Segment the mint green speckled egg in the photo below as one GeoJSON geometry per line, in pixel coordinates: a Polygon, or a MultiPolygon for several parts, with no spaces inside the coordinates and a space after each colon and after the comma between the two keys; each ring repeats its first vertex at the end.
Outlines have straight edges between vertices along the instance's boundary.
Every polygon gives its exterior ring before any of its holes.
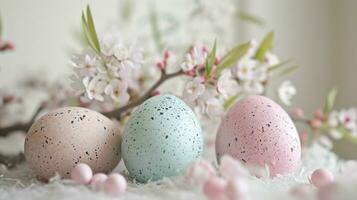
{"type": "Polygon", "coordinates": [[[203,148],[203,141],[200,124],[193,111],[180,99],[172,95],[161,95],[150,98],[142,104],[134,111],[125,128],[122,140],[121,149],[124,162],[130,176],[141,182],[153,181],[176,175],[183,171],[197,158],[201,155],[203,148]]]}

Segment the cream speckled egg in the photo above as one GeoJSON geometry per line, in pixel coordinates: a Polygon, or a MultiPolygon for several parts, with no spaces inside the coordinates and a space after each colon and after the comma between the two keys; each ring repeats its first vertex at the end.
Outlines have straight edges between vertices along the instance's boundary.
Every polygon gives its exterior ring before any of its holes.
{"type": "Polygon", "coordinates": [[[268,165],[272,176],[294,172],[300,162],[301,150],[299,137],[294,124],[287,113],[277,104],[273,101],[263,96],[253,95],[255,96],[249,96],[237,102],[229,111],[222,121],[217,134],[216,141],[216,153],[218,161],[225,153],[246,163],[261,166],[268,165]]]}
{"type": "Polygon", "coordinates": [[[119,127],[113,122],[102,114],[85,108],[75,107],[65,107],[50,112],[39,119],[33,124],[27,134],[25,142],[25,157],[28,165],[39,178],[48,179],[55,175],[56,171],[62,178],[69,178],[71,170],[77,163],[86,163],[92,168],[93,173],[104,172],[109,172],[116,167],[121,158],[120,151],[120,143],[121,137],[119,127]]]}
{"type": "Polygon", "coordinates": [[[132,115],[125,127],[123,136],[121,149],[124,162],[130,176],[141,182],[145,182],[149,180],[153,181],[176,175],[183,171],[195,160],[201,155],[203,148],[203,141],[200,124],[197,118],[191,109],[180,99],[172,95],[161,95],[150,98],[138,107],[132,115]]]}

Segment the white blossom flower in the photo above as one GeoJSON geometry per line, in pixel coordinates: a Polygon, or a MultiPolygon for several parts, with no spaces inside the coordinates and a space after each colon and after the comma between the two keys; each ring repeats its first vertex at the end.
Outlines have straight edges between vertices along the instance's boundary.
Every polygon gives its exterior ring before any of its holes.
{"type": "Polygon", "coordinates": [[[181,65],[181,69],[184,71],[189,71],[193,69],[195,67],[196,63],[195,64],[193,57],[192,59],[191,53],[190,55],[189,53],[185,55],[183,63],[181,65]]]}
{"type": "Polygon", "coordinates": [[[229,70],[223,70],[217,82],[217,91],[226,99],[238,93],[240,89],[240,88],[238,84],[232,77],[231,71],[229,70]]]}
{"type": "Polygon", "coordinates": [[[88,97],[88,99],[93,100],[104,101],[104,96],[103,96],[106,85],[107,87],[108,81],[105,77],[101,76],[97,76],[93,78],[87,77],[83,78],[82,82],[85,87],[86,91],[86,97],[88,97]]]}
{"type": "Polygon", "coordinates": [[[262,94],[264,92],[264,88],[263,84],[259,81],[247,81],[243,83],[243,88],[246,93],[251,94],[262,94]]]}
{"type": "Polygon", "coordinates": [[[332,143],[331,139],[324,135],[322,135],[321,137],[320,135],[318,142],[328,149],[331,149],[333,147],[333,143],[332,143]]]}
{"type": "Polygon", "coordinates": [[[335,129],[331,129],[329,132],[329,134],[333,139],[338,140],[343,138],[343,136],[339,130],[335,129]]]}
{"type": "Polygon", "coordinates": [[[107,35],[102,38],[101,43],[101,49],[103,54],[108,57],[114,57],[118,63],[114,64],[118,67],[140,67],[143,62],[143,55],[141,49],[135,47],[135,45],[132,45],[128,47],[124,44],[118,36],[119,35],[107,35]]]}
{"type": "Polygon", "coordinates": [[[331,128],[332,126],[332,130],[330,131],[330,135],[335,138],[337,137],[337,139],[343,135],[338,131],[339,130],[333,128],[341,127],[346,128],[352,135],[357,136],[357,110],[353,108],[349,108],[351,109],[343,109],[339,111],[334,110],[330,112],[329,116],[328,117],[328,123],[331,128]]]}
{"type": "Polygon", "coordinates": [[[128,87],[128,85],[125,81],[121,81],[117,79],[113,79],[110,83],[110,84],[106,86],[105,90],[105,94],[109,95],[114,102],[117,102],[121,104],[122,105],[126,104],[129,101],[130,97],[127,91],[128,87]]]}
{"type": "Polygon", "coordinates": [[[278,92],[278,96],[281,102],[288,106],[292,105],[291,104],[291,100],[292,98],[296,93],[296,88],[292,85],[290,81],[284,81],[279,87],[277,91],[278,92]]]}
{"type": "Polygon", "coordinates": [[[278,59],[277,55],[274,54],[270,52],[267,52],[264,57],[264,62],[269,66],[273,66],[279,64],[280,60],[278,59]]]}
{"type": "Polygon", "coordinates": [[[78,70],[78,74],[79,74],[82,76],[90,76],[94,75],[97,71],[102,72],[103,72],[103,68],[97,58],[96,57],[95,52],[87,50],[89,51],[86,51],[81,54],[76,54],[71,58],[71,62],[74,67],[78,70]]]}
{"type": "Polygon", "coordinates": [[[355,109],[351,108],[349,109],[344,109],[340,110],[338,117],[341,124],[345,127],[350,130],[356,130],[357,128],[357,111],[355,109]]]}
{"type": "Polygon", "coordinates": [[[328,117],[328,124],[332,127],[337,127],[339,124],[339,115],[338,111],[334,110],[332,111],[331,111],[328,117]]]}
{"type": "Polygon", "coordinates": [[[268,76],[268,70],[267,65],[261,64],[257,66],[256,66],[254,71],[253,80],[253,81],[260,82],[266,81],[268,76]]]}
{"type": "Polygon", "coordinates": [[[186,72],[187,71],[193,70],[196,66],[204,64],[208,55],[207,51],[202,47],[203,48],[200,48],[196,46],[193,46],[189,53],[185,54],[184,59],[181,65],[181,69],[186,72]]]}
{"type": "MultiPolygon", "coordinates": [[[[82,95],[86,90],[86,89],[81,78],[78,75],[72,74],[69,78],[71,82],[70,85],[73,90],[74,90],[76,96],[77,95],[82,95]]],[[[86,83],[89,79],[89,77],[85,77],[86,81],[85,81],[86,83]]]]}
{"type": "Polygon", "coordinates": [[[250,59],[243,59],[239,61],[236,67],[232,68],[232,72],[239,80],[246,81],[253,80],[254,76],[255,75],[254,70],[257,65],[258,64],[256,60],[250,59]]]}
{"type": "Polygon", "coordinates": [[[210,98],[204,103],[206,104],[205,109],[206,114],[210,117],[215,117],[220,116],[224,114],[223,102],[216,98],[210,98]]]}
{"type": "Polygon", "coordinates": [[[186,84],[183,94],[183,99],[186,101],[191,102],[195,101],[198,97],[204,93],[205,89],[205,87],[203,83],[202,82],[202,77],[197,77],[187,83],[186,84]]]}
{"type": "Polygon", "coordinates": [[[132,62],[128,61],[119,62],[117,59],[110,59],[110,60],[107,64],[108,68],[108,72],[113,75],[113,76],[117,78],[126,79],[130,78],[129,74],[128,74],[129,72],[132,68],[134,66],[132,62]]]}

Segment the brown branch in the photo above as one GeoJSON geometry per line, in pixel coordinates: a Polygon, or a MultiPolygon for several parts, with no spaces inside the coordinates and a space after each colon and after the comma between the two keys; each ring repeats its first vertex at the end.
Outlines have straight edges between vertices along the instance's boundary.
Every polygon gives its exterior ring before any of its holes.
{"type": "Polygon", "coordinates": [[[38,114],[42,111],[44,107],[42,105],[38,107],[38,108],[31,118],[27,123],[17,123],[7,127],[1,128],[0,129],[0,137],[5,137],[12,133],[16,131],[20,131],[27,132],[35,120],[38,114]]]}
{"type": "MultiPolygon", "coordinates": [[[[119,119],[122,113],[126,112],[139,105],[145,101],[150,98],[154,91],[160,86],[167,80],[184,74],[185,73],[181,70],[173,73],[167,74],[163,71],[159,79],[144,95],[128,104],[124,106],[109,112],[103,113],[107,117],[111,118],[115,117],[115,118],[119,119]]],[[[18,123],[4,128],[0,128],[0,137],[4,137],[16,131],[20,131],[27,132],[36,119],[37,115],[41,112],[44,107],[40,106],[36,111],[30,121],[26,123],[18,123]]],[[[6,167],[11,168],[24,161],[24,156],[21,152],[21,154],[14,156],[8,156],[0,154],[0,164],[4,164],[6,167]]]]}
{"type": "MultiPolygon", "coordinates": [[[[178,71],[173,73],[167,74],[164,71],[161,75],[160,78],[144,95],[137,99],[124,106],[109,112],[103,113],[105,115],[110,118],[111,118],[115,117],[119,119],[122,113],[127,111],[139,105],[149,98],[150,98],[153,92],[163,83],[167,80],[184,74],[185,73],[181,70],[178,71]]],[[[17,123],[7,127],[0,128],[0,137],[4,137],[7,136],[16,131],[20,131],[27,132],[35,120],[37,116],[42,110],[44,107],[41,105],[36,111],[31,119],[26,123],[17,123]]]]}
{"type": "Polygon", "coordinates": [[[149,98],[150,98],[152,94],[161,84],[167,80],[184,74],[185,73],[181,70],[178,71],[174,73],[166,74],[164,71],[161,75],[159,79],[144,95],[128,104],[124,106],[109,112],[103,113],[106,116],[110,118],[115,118],[119,119],[122,113],[127,111],[139,105],[145,101],[149,98]]]}
{"type": "Polygon", "coordinates": [[[18,153],[20,154],[9,156],[10,155],[6,155],[0,154],[0,164],[6,165],[5,166],[9,169],[10,169],[14,167],[18,164],[22,163],[25,159],[24,154],[22,153],[18,153]]]}

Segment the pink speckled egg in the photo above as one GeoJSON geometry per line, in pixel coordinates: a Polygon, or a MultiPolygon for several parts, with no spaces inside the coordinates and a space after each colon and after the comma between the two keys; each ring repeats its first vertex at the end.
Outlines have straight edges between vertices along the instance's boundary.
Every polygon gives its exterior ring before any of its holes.
{"type": "Polygon", "coordinates": [[[75,107],[64,107],[50,112],[39,119],[32,125],[26,136],[24,151],[27,164],[39,178],[47,180],[57,173],[63,178],[69,178],[72,168],[81,163],[87,163],[94,173],[102,172],[107,173],[116,167],[121,158],[120,149],[121,136],[119,126],[100,113],[85,108],[75,107]]]}
{"type": "Polygon", "coordinates": [[[288,114],[276,103],[270,99],[263,96],[253,95],[245,98],[239,101],[233,106],[222,120],[216,138],[216,153],[218,162],[223,155],[227,154],[250,165],[256,165],[264,167],[265,165],[269,166],[271,177],[280,174],[293,173],[300,163],[301,149],[299,137],[295,126],[288,114]]]}

